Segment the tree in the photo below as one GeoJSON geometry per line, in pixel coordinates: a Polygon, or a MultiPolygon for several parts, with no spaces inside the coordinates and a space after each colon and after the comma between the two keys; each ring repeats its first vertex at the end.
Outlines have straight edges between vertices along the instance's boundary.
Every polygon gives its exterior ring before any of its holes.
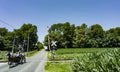
{"type": "Polygon", "coordinates": [[[92,25],[89,30],[91,31],[88,33],[88,34],[90,38],[103,38],[104,33],[103,35],[104,31],[101,25],[97,24],[94,25],[92,25]]]}
{"type": "Polygon", "coordinates": [[[12,46],[12,40],[13,36],[10,35],[10,32],[7,32],[9,31],[5,28],[0,28],[0,49],[3,50],[9,50],[12,46]]]}
{"type": "MultiPolygon", "coordinates": [[[[50,28],[49,31],[49,33],[46,37],[45,35],[44,43],[45,45],[49,44],[46,42],[48,41],[48,37],[47,37],[49,34],[50,40],[51,41],[57,41],[57,48],[63,48],[64,47],[65,48],[74,46],[73,45],[73,39],[75,26],[74,25],[70,25],[70,23],[68,22],[64,23],[53,24],[50,28]]],[[[51,43],[52,42],[50,42],[50,43],[51,43]]]]}
{"type": "Polygon", "coordinates": [[[44,43],[44,45],[48,46],[48,36],[49,35],[50,39],[50,41],[57,41],[58,48],[64,48],[62,47],[67,48],[76,47],[80,48],[79,47],[83,48],[90,47],[88,48],[93,47],[119,47],[120,45],[120,27],[113,28],[109,30],[105,31],[103,29],[101,25],[97,24],[95,24],[89,27],[86,27],[88,26],[84,23],[80,26],[76,26],[76,28],[74,24],[72,25],[68,22],[64,22],[66,23],[62,23],[54,24],[52,25],[49,30],[49,34],[48,35],[45,36],[44,43]]]}
{"type": "Polygon", "coordinates": [[[37,45],[37,41],[38,43],[38,48],[41,48],[43,45],[39,42],[38,41],[37,28],[38,27],[34,25],[29,23],[30,24],[24,24],[18,29],[14,29],[14,31],[12,32],[7,32],[9,31],[5,28],[0,28],[0,50],[7,50],[11,51],[13,48],[13,43],[15,39],[14,47],[14,51],[17,51],[18,50],[18,46],[21,45],[23,45],[25,51],[27,51],[27,47],[29,44],[29,51],[32,50],[34,50],[36,45],[37,45]]]}
{"type": "MultiPolygon", "coordinates": [[[[16,42],[17,45],[22,44],[23,44],[24,39],[25,40],[27,45],[29,40],[29,48],[30,46],[29,50],[34,50],[34,46],[35,46],[38,40],[37,31],[37,26],[30,24],[23,24],[23,27],[22,25],[20,29],[16,29],[15,31],[16,35],[16,40],[17,44],[16,42]]],[[[27,50],[27,47],[25,47],[25,50],[27,50]]]]}
{"type": "Polygon", "coordinates": [[[4,41],[3,43],[4,39],[1,35],[0,37],[0,50],[3,50],[4,48],[4,41]]]}
{"type": "Polygon", "coordinates": [[[103,41],[106,42],[106,47],[119,47],[120,45],[119,33],[118,35],[119,31],[119,27],[115,28],[112,28],[106,31],[106,34],[103,41]]]}
{"type": "MultiPolygon", "coordinates": [[[[72,47],[73,45],[73,39],[74,33],[75,25],[70,25],[70,23],[68,22],[65,23],[63,23],[53,24],[49,29],[49,33],[50,34],[46,35],[44,39],[44,45],[48,46],[48,36],[49,35],[50,39],[50,41],[56,41],[57,41],[56,45],[57,43],[57,48],[63,48],[72,47]]],[[[52,42],[50,42],[50,43],[51,43],[52,42]]]]}
{"type": "Polygon", "coordinates": [[[71,48],[73,45],[73,37],[74,35],[75,25],[70,25],[69,21],[68,23],[67,21],[65,24],[64,22],[63,31],[63,43],[66,49],[67,48],[71,48]]]}
{"type": "Polygon", "coordinates": [[[44,48],[42,43],[41,42],[37,42],[36,49],[36,50],[40,51],[39,50],[44,48]]]}
{"type": "Polygon", "coordinates": [[[0,36],[6,36],[6,35],[8,31],[6,28],[0,28],[0,36]]]}
{"type": "Polygon", "coordinates": [[[4,43],[5,37],[8,31],[6,28],[0,28],[0,50],[4,50],[4,43]]]}
{"type": "Polygon", "coordinates": [[[87,45],[88,40],[88,36],[86,35],[87,33],[87,26],[84,22],[81,26],[77,26],[75,30],[75,31],[74,35],[75,33],[74,40],[74,47],[78,47],[79,49],[79,47],[83,48],[84,47],[88,47],[88,43],[87,45]]]}
{"type": "Polygon", "coordinates": [[[57,41],[57,45],[58,49],[60,47],[62,47],[62,43],[63,37],[62,38],[63,32],[63,24],[61,23],[57,23],[59,24],[54,24],[50,27],[48,32],[50,33],[47,35],[45,36],[44,41],[44,45],[47,46],[48,46],[48,36],[49,34],[49,40],[51,44],[51,41],[57,41]]]}
{"type": "Polygon", "coordinates": [[[7,50],[11,51],[12,50],[13,42],[15,35],[15,33],[13,32],[8,32],[4,38],[4,44],[5,50],[7,50]]]}

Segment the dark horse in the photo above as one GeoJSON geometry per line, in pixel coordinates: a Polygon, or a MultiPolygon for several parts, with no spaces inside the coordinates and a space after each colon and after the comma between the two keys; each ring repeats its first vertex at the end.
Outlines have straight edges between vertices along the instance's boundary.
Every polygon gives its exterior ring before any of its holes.
{"type": "Polygon", "coordinates": [[[25,55],[20,54],[17,56],[18,55],[13,55],[9,53],[7,54],[8,58],[8,62],[9,68],[13,67],[19,64],[25,63],[26,61],[25,55]]]}

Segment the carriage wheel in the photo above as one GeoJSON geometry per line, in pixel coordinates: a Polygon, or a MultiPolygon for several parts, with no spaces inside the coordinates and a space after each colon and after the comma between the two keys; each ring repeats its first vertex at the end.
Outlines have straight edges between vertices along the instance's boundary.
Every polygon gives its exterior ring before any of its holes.
{"type": "Polygon", "coordinates": [[[26,57],[24,55],[23,60],[25,64],[26,62],[26,57]]]}
{"type": "Polygon", "coordinates": [[[9,65],[9,68],[11,68],[11,65],[9,65]]]}
{"type": "Polygon", "coordinates": [[[26,58],[24,58],[24,63],[26,63],[26,58]]]}
{"type": "Polygon", "coordinates": [[[12,64],[10,63],[12,62],[8,61],[8,65],[12,64]]]}
{"type": "Polygon", "coordinates": [[[9,68],[11,68],[13,63],[11,62],[9,62],[9,68]]]}

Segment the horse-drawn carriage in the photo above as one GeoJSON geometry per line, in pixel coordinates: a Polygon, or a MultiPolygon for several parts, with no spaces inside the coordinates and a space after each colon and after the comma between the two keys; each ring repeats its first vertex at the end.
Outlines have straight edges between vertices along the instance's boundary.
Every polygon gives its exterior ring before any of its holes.
{"type": "Polygon", "coordinates": [[[9,51],[7,55],[8,57],[8,62],[9,68],[13,67],[19,64],[22,64],[26,62],[26,59],[25,54],[19,52],[15,54],[11,54],[9,51]]]}
{"type": "Polygon", "coordinates": [[[8,52],[7,55],[9,68],[16,66],[16,65],[25,63],[26,61],[25,52],[24,54],[23,49],[20,45],[19,48],[18,52],[14,53],[12,52],[8,52]]]}

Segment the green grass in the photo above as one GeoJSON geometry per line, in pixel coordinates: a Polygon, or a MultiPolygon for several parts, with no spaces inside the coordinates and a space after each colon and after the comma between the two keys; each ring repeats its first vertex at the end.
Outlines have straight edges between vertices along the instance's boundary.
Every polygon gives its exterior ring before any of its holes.
{"type": "Polygon", "coordinates": [[[45,68],[46,72],[72,72],[72,69],[69,62],[47,62],[45,66],[45,68]]]}
{"type": "Polygon", "coordinates": [[[5,51],[1,51],[0,56],[0,60],[7,60],[6,54],[8,53],[5,51]]]}
{"type": "MultiPolygon", "coordinates": [[[[108,49],[115,49],[113,48],[70,48],[68,49],[58,49],[56,52],[56,58],[54,60],[70,60],[74,58],[74,57],[81,56],[87,53],[91,53],[98,52],[108,49]]],[[[49,61],[50,60],[53,60],[52,56],[52,55],[49,51],[48,56],[49,61]]]]}
{"type": "Polygon", "coordinates": [[[37,50],[32,51],[28,52],[26,56],[29,57],[33,56],[34,55],[40,51],[37,50]]]}
{"type": "Polygon", "coordinates": [[[59,49],[55,52],[58,54],[72,54],[85,53],[91,53],[96,52],[107,49],[114,49],[112,48],[69,48],[67,49],[59,49]]]}

